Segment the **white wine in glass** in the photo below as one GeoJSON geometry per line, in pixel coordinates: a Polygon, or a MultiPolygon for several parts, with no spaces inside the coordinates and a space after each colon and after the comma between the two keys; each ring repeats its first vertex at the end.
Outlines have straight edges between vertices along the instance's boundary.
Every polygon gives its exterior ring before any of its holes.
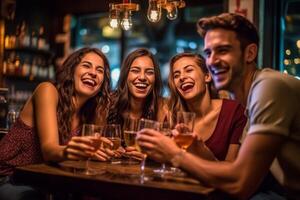
{"type": "Polygon", "coordinates": [[[136,145],[135,144],[135,140],[137,132],[136,131],[132,131],[124,130],[124,136],[125,144],[127,147],[132,146],[136,145]]]}
{"type": "MultiPolygon", "coordinates": [[[[139,122],[139,130],[141,130],[145,128],[153,129],[159,131],[160,127],[160,123],[159,122],[147,119],[143,119],[142,117],[139,122]]],[[[145,163],[147,156],[147,154],[143,153],[143,149],[139,146],[137,141],[136,140],[135,145],[136,149],[141,153],[143,154],[143,159],[140,166],[141,173],[140,178],[141,183],[144,183],[145,179],[146,181],[145,172],[145,163]]]]}
{"type": "MultiPolygon", "coordinates": [[[[121,145],[121,129],[119,124],[109,124],[105,126],[103,136],[107,139],[112,143],[112,145],[105,142],[103,142],[103,147],[106,148],[111,149],[109,150],[116,151],[121,145]]],[[[115,164],[120,161],[113,157],[111,160],[111,162],[115,164]]]]}
{"type": "MultiPolygon", "coordinates": [[[[99,126],[94,124],[83,124],[82,133],[81,137],[87,137],[92,140],[92,142],[91,146],[93,146],[95,150],[94,153],[100,148],[101,142],[101,137],[103,130],[103,126],[99,126]]],[[[89,158],[86,160],[85,169],[83,173],[83,174],[88,175],[94,175],[97,173],[89,166],[89,162],[90,158],[89,158]]]]}
{"type": "MultiPolygon", "coordinates": [[[[138,129],[139,123],[139,119],[130,118],[126,118],[124,119],[123,132],[123,136],[125,143],[126,147],[135,147],[135,141],[138,129]]],[[[132,156],[128,156],[129,160],[127,161],[122,161],[123,164],[130,164],[128,165],[138,164],[138,162],[132,159],[132,156]]]]}

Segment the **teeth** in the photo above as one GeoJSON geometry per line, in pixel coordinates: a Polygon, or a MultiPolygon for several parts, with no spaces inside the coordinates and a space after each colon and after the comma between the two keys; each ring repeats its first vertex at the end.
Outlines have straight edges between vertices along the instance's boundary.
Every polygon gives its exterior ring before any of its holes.
{"type": "Polygon", "coordinates": [[[216,74],[226,72],[226,69],[214,69],[212,70],[214,74],[216,74]]]}
{"type": "Polygon", "coordinates": [[[90,84],[94,86],[95,84],[96,86],[96,82],[94,80],[88,79],[84,79],[83,82],[84,83],[90,84]]]}
{"type": "Polygon", "coordinates": [[[142,83],[138,83],[134,85],[137,87],[147,87],[147,84],[142,83]]]}
{"type": "Polygon", "coordinates": [[[195,85],[192,83],[185,83],[181,85],[181,89],[184,90],[188,89],[193,87],[195,85]]]}

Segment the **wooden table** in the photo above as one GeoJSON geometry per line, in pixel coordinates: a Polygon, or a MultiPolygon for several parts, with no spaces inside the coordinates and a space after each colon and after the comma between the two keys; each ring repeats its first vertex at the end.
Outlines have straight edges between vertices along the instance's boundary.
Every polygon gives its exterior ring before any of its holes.
{"type": "Polygon", "coordinates": [[[48,192],[58,191],[76,194],[84,194],[94,196],[98,196],[104,199],[131,199],[151,199],[160,200],[164,199],[177,200],[177,199],[184,200],[195,199],[199,200],[204,199],[218,199],[215,195],[214,189],[203,186],[198,180],[187,177],[179,177],[175,178],[170,176],[166,176],[163,178],[157,175],[153,175],[153,167],[146,167],[146,175],[151,179],[142,183],[139,174],[139,165],[132,165],[112,164],[104,162],[92,162],[91,166],[100,173],[92,177],[78,173],[82,170],[83,165],[83,161],[68,161],[55,165],[41,164],[31,165],[17,168],[15,174],[14,178],[17,183],[22,183],[28,185],[38,186],[41,189],[48,192]]]}

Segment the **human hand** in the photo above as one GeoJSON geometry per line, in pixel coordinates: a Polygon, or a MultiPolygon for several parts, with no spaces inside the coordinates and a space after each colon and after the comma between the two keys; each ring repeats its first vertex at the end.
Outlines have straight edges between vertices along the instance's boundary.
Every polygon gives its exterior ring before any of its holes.
{"type": "Polygon", "coordinates": [[[124,154],[124,156],[132,158],[138,160],[142,160],[144,158],[144,154],[140,153],[142,152],[137,151],[137,149],[135,147],[131,146],[130,147],[126,147],[125,150],[126,150],[124,154]]]}
{"type": "Polygon", "coordinates": [[[80,160],[88,158],[92,156],[94,156],[93,155],[97,149],[95,148],[93,144],[95,143],[95,138],[89,137],[83,137],[75,136],[71,138],[71,139],[63,150],[63,155],[65,159],[76,160],[80,160]]]}
{"type": "Polygon", "coordinates": [[[164,135],[158,131],[151,129],[144,129],[140,131],[139,131],[137,135],[137,141],[140,146],[144,148],[145,152],[152,158],[157,161],[162,162],[170,161],[172,158],[180,149],[176,144],[173,139],[169,137],[164,135]]]}

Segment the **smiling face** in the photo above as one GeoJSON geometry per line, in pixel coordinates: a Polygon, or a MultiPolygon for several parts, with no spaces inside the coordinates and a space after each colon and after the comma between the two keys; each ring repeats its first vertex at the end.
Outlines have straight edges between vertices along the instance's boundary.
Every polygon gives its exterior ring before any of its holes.
{"type": "Polygon", "coordinates": [[[147,97],[153,89],[155,81],[155,78],[154,65],[151,59],[147,56],[143,56],[141,57],[137,57],[131,64],[127,78],[127,84],[130,95],[135,98],[140,99],[146,99],[147,97]]]}
{"type": "Polygon", "coordinates": [[[97,54],[93,52],[89,52],[91,53],[88,53],[82,58],[80,63],[76,66],[74,74],[74,82],[75,92],[78,97],[83,97],[88,99],[89,98],[94,96],[100,91],[102,83],[104,79],[104,75],[105,69],[103,59],[97,54]]]}
{"type": "Polygon", "coordinates": [[[173,77],[173,81],[177,91],[181,96],[183,99],[187,100],[191,100],[200,95],[204,95],[207,91],[208,94],[209,92],[206,87],[206,83],[208,83],[212,80],[209,74],[205,74],[197,63],[194,57],[183,57],[174,62],[172,69],[173,77]]]}
{"type": "Polygon", "coordinates": [[[240,43],[236,37],[236,33],[232,31],[219,28],[215,29],[209,30],[205,36],[204,41],[204,49],[206,60],[206,64],[212,76],[216,89],[220,90],[221,89],[231,90],[239,78],[242,77],[246,63],[243,57],[244,55],[241,50],[240,43]]]}

